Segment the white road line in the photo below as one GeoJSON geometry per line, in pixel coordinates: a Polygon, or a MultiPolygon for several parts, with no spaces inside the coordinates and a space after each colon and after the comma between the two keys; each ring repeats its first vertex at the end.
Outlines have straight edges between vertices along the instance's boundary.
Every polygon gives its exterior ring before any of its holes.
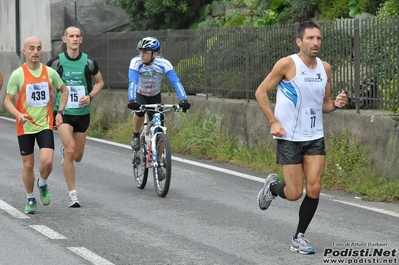
{"type": "Polygon", "coordinates": [[[15,218],[22,219],[30,219],[30,217],[23,213],[18,210],[5,202],[4,201],[0,199],[0,209],[6,212],[15,218]]]}
{"type": "Polygon", "coordinates": [[[44,225],[28,225],[37,231],[51,239],[66,239],[66,237],[60,234],[48,227],[44,225]]]}
{"type": "MultiPolygon", "coordinates": [[[[172,160],[175,160],[184,163],[194,165],[200,167],[205,168],[224,173],[251,180],[263,183],[265,178],[261,178],[246,174],[242,173],[238,173],[234,171],[213,166],[181,158],[172,156],[172,160]]],[[[378,208],[372,207],[367,207],[360,204],[346,202],[332,199],[332,200],[340,203],[344,203],[350,205],[361,208],[396,217],[399,217],[399,214],[394,212],[378,208]]],[[[102,143],[120,147],[122,148],[131,149],[130,145],[122,144],[113,142],[106,140],[90,137],[86,137],[91,140],[102,143]]],[[[15,120],[3,117],[0,118],[6,119],[11,121],[15,121],[15,120]]],[[[321,193],[322,196],[331,197],[329,195],[321,193]]]]}
{"type": "MultiPolygon", "coordinates": [[[[208,165],[201,163],[181,158],[172,156],[172,159],[183,163],[194,165],[199,167],[206,168],[212,170],[217,171],[228,174],[255,181],[264,183],[265,179],[242,173],[239,173],[231,170],[225,169],[210,165],[208,165]]],[[[107,144],[109,144],[120,147],[128,149],[132,148],[128,145],[117,143],[116,143],[101,139],[87,137],[91,140],[107,144]]]]}
{"type": "Polygon", "coordinates": [[[115,264],[111,262],[94,253],[83,247],[68,247],[66,248],[78,255],[95,265],[113,265],[115,264]]]}
{"type": "Polygon", "coordinates": [[[399,217],[399,213],[378,208],[361,205],[355,203],[345,202],[347,201],[336,200],[334,199],[333,201],[357,207],[373,211],[384,214],[389,215],[395,217],[399,217]]]}
{"type": "Polygon", "coordinates": [[[201,167],[228,174],[247,179],[252,180],[263,183],[265,182],[265,179],[242,173],[230,170],[217,167],[216,166],[208,165],[201,163],[185,159],[177,157],[173,157],[172,155],[172,159],[183,163],[194,165],[200,167],[201,167]]]}
{"type": "MultiPolygon", "coordinates": [[[[240,173],[230,170],[221,168],[214,166],[201,163],[181,158],[172,156],[172,159],[184,163],[189,164],[200,167],[205,168],[224,173],[251,180],[263,183],[265,179],[242,173],[240,173]]],[[[399,213],[382,209],[381,208],[371,207],[364,206],[360,204],[347,202],[339,200],[335,200],[333,196],[321,193],[320,196],[330,197],[332,201],[340,203],[347,204],[352,206],[357,207],[384,214],[396,217],[399,217],[399,213]]],[[[130,145],[121,144],[101,139],[87,137],[94,141],[95,141],[120,147],[128,149],[131,149],[130,145]]],[[[303,191],[306,192],[306,190],[303,191]]]]}

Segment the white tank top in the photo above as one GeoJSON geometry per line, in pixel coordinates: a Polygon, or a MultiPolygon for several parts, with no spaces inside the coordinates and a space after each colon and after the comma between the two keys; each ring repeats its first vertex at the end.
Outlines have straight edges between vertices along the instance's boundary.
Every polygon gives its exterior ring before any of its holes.
{"type": "Polygon", "coordinates": [[[316,57],[317,65],[315,69],[311,69],[306,66],[296,53],[290,56],[293,60],[296,66],[296,73],[294,79],[287,81],[281,80],[278,85],[276,99],[276,104],[274,112],[278,121],[284,128],[286,132],[286,137],[272,137],[275,139],[281,139],[300,142],[314,140],[324,137],[322,107],[325,94],[325,89],[327,82],[327,75],[321,60],[316,57]]]}

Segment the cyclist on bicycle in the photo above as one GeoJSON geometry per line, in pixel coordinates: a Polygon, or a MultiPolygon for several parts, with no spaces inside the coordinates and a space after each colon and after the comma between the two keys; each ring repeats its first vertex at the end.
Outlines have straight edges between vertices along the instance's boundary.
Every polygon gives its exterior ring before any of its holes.
{"type": "MultiPolygon", "coordinates": [[[[128,108],[136,110],[135,114],[133,116],[133,135],[131,144],[134,151],[138,151],[140,148],[140,141],[139,139],[140,131],[144,121],[144,112],[139,111],[141,104],[155,104],[162,103],[161,98],[161,82],[165,73],[180,99],[179,106],[185,111],[190,108],[190,103],[188,102],[185,90],[171,63],[160,55],[160,50],[161,44],[156,38],[150,37],[146,37],[139,41],[137,48],[139,51],[139,55],[133,57],[130,63],[128,75],[129,76],[128,99],[129,101],[128,108]]],[[[149,119],[152,120],[153,113],[149,112],[149,119]]]]}

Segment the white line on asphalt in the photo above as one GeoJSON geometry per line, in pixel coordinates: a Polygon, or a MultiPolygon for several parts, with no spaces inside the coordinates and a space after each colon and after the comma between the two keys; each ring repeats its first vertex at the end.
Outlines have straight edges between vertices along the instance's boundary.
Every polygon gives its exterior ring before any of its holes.
{"type": "Polygon", "coordinates": [[[15,122],[15,119],[10,118],[6,117],[0,117],[2,119],[15,122]]]}
{"type": "MultiPolygon", "coordinates": [[[[205,168],[224,173],[251,180],[259,182],[264,183],[264,178],[261,178],[246,174],[237,172],[230,170],[221,168],[214,166],[201,163],[181,158],[172,156],[172,159],[184,163],[189,164],[200,167],[205,168]]],[[[380,213],[396,217],[399,217],[399,213],[382,209],[380,208],[370,207],[364,206],[360,204],[347,202],[333,199],[333,197],[329,195],[321,193],[322,196],[329,197],[334,201],[340,203],[346,204],[361,208],[380,213]]],[[[91,140],[120,147],[128,149],[132,148],[128,145],[122,144],[100,139],[88,137],[91,140]]],[[[303,191],[306,192],[306,190],[303,191]]]]}
{"type": "MultiPolygon", "coordinates": [[[[172,159],[180,162],[193,165],[204,168],[210,169],[216,171],[221,172],[232,175],[251,180],[263,183],[265,178],[261,178],[246,174],[242,173],[238,173],[234,171],[213,166],[181,158],[172,156],[172,159]]],[[[334,201],[351,205],[357,207],[385,214],[396,217],[399,217],[399,214],[394,212],[378,208],[371,207],[367,207],[360,204],[346,202],[333,199],[334,201]]],[[[120,147],[122,148],[131,149],[130,145],[122,144],[113,142],[106,140],[90,137],[86,137],[91,140],[102,143],[120,147]]],[[[11,121],[15,121],[15,120],[3,117],[0,118],[6,119],[11,121]]],[[[330,195],[325,194],[321,193],[322,196],[331,197],[330,195]]]]}
{"type": "Polygon", "coordinates": [[[344,201],[338,200],[333,199],[333,201],[357,207],[373,211],[388,215],[396,217],[399,217],[399,213],[378,208],[361,205],[344,201]]]}
{"type": "Polygon", "coordinates": [[[51,239],[66,239],[66,237],[62,235],[48,227],[44,225],[28,225],[37,231],[51,239]]]}
{"type": "MultiPolygon", "coordinates": [[[[256,181],[264,183],[264,178],[261,178],[246,174],[242,173],[239,173],[231,170],[225,169],[218,167],[197,162],[177,157],[172,156],[172,159],[180,162],[197,166],[228,174],[233,175],[247,179],[256,181]]],[[[128,149],[132,148],[128,145],[117,143],[111,142],[106,140],[88,137],[91,140],[107,144],[109,144],[120,147],[128,149]]]]}
{"type": "Polygon", "coordinates": [[[30,217],[24,214],[15,208],[8,204],[2,200],[0,200],[0,209],[6,212],[15,218],[22,219],[30,219],[30,217]]]}
{"type": "Polygon", "coordinates": [[[78,255],[95,265],[113,265],[115,264],[101,257],[94,253],[83,247],[66,247],[73,252],[78,255]]]}

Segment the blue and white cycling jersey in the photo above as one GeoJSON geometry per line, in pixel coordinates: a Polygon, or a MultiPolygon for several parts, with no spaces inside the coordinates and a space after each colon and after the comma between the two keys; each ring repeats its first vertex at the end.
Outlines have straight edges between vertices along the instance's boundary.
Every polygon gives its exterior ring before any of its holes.
{"type": "Polygon", "coordinates": [[[129,77],[128,100],[136,100],[136,93],[149,97],[157,95],[161,92],[161,84],[164,74],[166,75],[168,79],[175,89],[178,96],[180,100],[187,99],[187,96],[185,90],[180,81],[170,62],[166,59],[161,56],[157,56],[150,65],[145,65],[141,60],[140,55],[138,55],[132,59],[130,63],[128,75],[129,77]]]}

